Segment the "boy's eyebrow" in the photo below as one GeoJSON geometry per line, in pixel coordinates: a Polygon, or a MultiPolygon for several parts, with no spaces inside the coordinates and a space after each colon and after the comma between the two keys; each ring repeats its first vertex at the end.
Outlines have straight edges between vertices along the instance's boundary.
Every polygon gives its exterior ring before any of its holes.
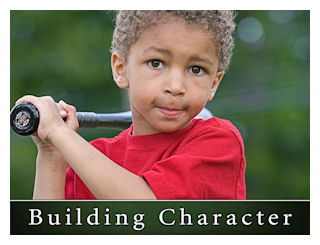
{"type": "Polygon", "coordinates": [[[192,55],[194,56],[191,56],[190,60],[193,61],[195,61],[207,63],[211,65],[214,65],[213,61],[209,58],[203,57],[196,55],[192,55]]]}
{"type": "Polygon", "coordinates": [[[149,47],[142,52],[145,53],[149,51],[154,51],[169,55],[170,55],[170,51],[169,51],[166,49],[153,46],[151,46],[149,47]]]}
{"type": "MultiPolygon", "coordinates": [[[[193,55],[190,57],[190,61],[195,61],[207,63],[211,65],[214,65],[214,63],[211,58],[204,57],[197,55],[193,55]]],[[[148,51],[153,51],[161,53],[168,55],[171,55],[171,52],[169,50],[162,48],[160,48],[155,46],[151,46],[149,47],[143,51],[143,53],[150,52],[148,51]]]]}

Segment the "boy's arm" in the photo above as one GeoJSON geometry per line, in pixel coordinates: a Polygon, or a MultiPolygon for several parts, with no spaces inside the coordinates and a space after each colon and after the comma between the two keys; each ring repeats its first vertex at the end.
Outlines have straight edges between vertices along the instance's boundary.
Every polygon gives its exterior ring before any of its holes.
{"type": "MultiPolygon", "coordinates": [[[[17,100],[16,104],[27,102],[34,104],[38,109],[40,116],[40,120],[37,132],[37,136],[44,142],[54,146],[61,154],[63,158],[69,164],[91,191],[97,199],[157,199],[152,190],[144,179],[123,168],[104,155],[81,137],[74,130],[78,125],[75,108],[63,102],[59,102],[63,107],[67,114],[66,121],[62,120],[59,109],[53,99],[47,96],[43,97],[25,96],[17,100]]],[[[49,188],[48,192],[61,193],[62,187],[65,183],[65,175],[62,179],[62,170],[65,167],[51,168],[50,162],[42,165],[35,180],[42,184],[50,173],[50,178],[56,179],[56,187],[51,187],[46,185],[44,190],[40,185],[36,185],[40,193],[49,188]],[[50,171],[46,171],[45,164],[50,171]]],[[[39,164],[41,161],[41,156],[39,156],[39,164]]]]}
{"type": "MultiPolygon", "coordinates": [[[[36,168],[35,181],[34,186],[33,199],[44,199],[48,200],[53,199],[65,199],[65,183],[67,163],[63,158],[60,152],[52,145],[45,142],[41,140],[37,134],[32,135],[32,139],[37,147],[38,151],[36,162],[36,168]]],[[[61,117],[64,118],[68,115],[63,108],[62,102],[56,104],[59,109],[61,117]]],[[[72,129],[76,131],[79,125],[75,124],[73,125],[69,125],[72,129]]]]}
{"type": "Polygon", "coordinates": [[[88,187],[97,199],[156,199],[156,197],[149,185],[143,178],[138,176],[123,168],[108,158],[72,130],[66,127],[57,127],[50,135],[48,138],[53,145],[59,150],[64,158],[88,187]]]}
{"type": "Polygon", "coordinates": [[[36,171],[34,187],[33,199],[43,199],[47,200],[64,199],[65,197],[65,183],[67,163],[61,156],[60,152],[56,151],[48,152],[49,151],[38,150],[38,153],[36,163],[36,171]]]}

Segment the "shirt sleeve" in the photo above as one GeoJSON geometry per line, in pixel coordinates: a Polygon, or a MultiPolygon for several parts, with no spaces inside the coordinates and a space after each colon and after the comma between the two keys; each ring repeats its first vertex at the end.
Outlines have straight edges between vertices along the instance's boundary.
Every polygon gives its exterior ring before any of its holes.
{"type": "Polygon", "coordinates": [[[222,129],[207,130],[195,137],[178,150],[175,154],[168,158],[155,163],[150,171],[146,172],[143,176],[153,190],[158,199],[245,199],[244,168],[243,145],[232,131],[227,129],[221,128],[222,129]]]}

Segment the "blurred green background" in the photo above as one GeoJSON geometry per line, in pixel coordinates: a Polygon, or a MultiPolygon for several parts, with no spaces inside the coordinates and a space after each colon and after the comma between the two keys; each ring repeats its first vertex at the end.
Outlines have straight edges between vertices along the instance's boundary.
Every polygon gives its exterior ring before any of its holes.
{"type": "MultiPolygon", "coordinates": [[[[234,53],[231,66],[227,72],[214,99],[207,106],[215,116],[228,119],[234,123],[242,134],[245,145],[247,165],[246,171],[247,199],[310,199],[310,85],[309,81],[310,33],[309,11],[238,11],[234,53]]],[[[110,66],[110,49],[115,13],[112,11],[11,11],[10,50],[11,54],[10,67],[10,106],[12,107],[17,99],[26,94],[43,95],[51,95],[56,101],[61,99],[76,106],[78,111],[116,112],[129,110],[126,93],[117,88],[113,81],[110,66]]],[[[11,164],[10,179],[11,199],[31,199],[35,172],[36,149],[30,137],[17,136],[11,130],[10,139],[10,150],[11,164]]],[[[119,132],[105,129],[80,129],[79,133],[88,141],[98,137],[114,137],[119,132]]]]}

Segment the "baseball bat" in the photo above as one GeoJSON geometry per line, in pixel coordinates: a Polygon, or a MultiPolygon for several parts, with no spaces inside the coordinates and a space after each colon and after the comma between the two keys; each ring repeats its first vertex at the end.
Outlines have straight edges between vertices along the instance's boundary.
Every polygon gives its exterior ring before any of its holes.
{"type": "MultiPolygon", "coordinates": [[[[129,128],[132,122],[132,115],[130,110],[126,112],[112,113],[105,113],[83,112],[77,112],[77,117],[79,124],[79,128],[92,128],[103,127],[111,129],[122,130],[129,128]]],[[[37,131],[38,126],[40,118],[39,113],[37,109],[33,104],[29,103],[22,103],[13,107],[10,114],[10,124],[13,131],[20,135],[30,135],[37,131]]]]}
{"type": "MultiPolygon", "coordinates": [[[[132,122],[132,114],[130,110],[125,112],[113,113],[105,113],[83,112],[77,112],[77,117],[79,124],[79,128],[93,128],[102,127],[106,128],[119,130],[121,131],[129,128],[132,122]]],[[[37,109],[33,104],[29,103],[22,103],[13,107],[10,114],[10,124],[13,131],[20,135],[30,135],[37,131],[38,126],[40,118],[39,113],[37,109]]],[[[203,108],[201,112],[195,117],[197,118],[208,119],[213,117],[212,113],[207,109],[203,108]]]]}

